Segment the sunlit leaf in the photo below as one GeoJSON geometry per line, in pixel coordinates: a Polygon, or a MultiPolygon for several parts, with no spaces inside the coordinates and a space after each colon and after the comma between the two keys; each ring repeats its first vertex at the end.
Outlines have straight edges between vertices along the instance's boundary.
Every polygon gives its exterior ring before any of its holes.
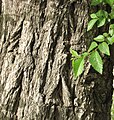
{"type": "Polygon", "coordinates": [[[88,50],[88,52],[89,52],[98,46],[99,45],[95,42],[92,42],[88,50]]]}
{"type": "Polygon", "coordinates": [[[102,74],[103,68],[103,62],[101,57],[98,52],[99,51],[95,51],[91,53],[93,54],[90,55],[89,61],[92,66],[95,70],[101,74],[102,74]]]}
{"type": "Polygon", "coordinates": [[[70,48],[70,52],[72,55],[72,57],[77,57],[77,58],[81,56],[79,55],[78,54],[75,50],[74,50],[70,48]]]}
{"type": "Polygon", "coordinates": [[[77,77],[83,72],[84,68],[84,58],[82,57],[76,60],[72,60],[72,64],[73,70],[75,77],[77,77]]]}
{"type": "Polygon", "coordinates": [[[100,35],[94,38],[94,40],[98,42],[103,42],[105,38],[103,35],[100,35]]]}
{"type": "Polygon", "coordinates": [[[111,6],[113,6],[114,2],[114,0],[104,0],[105,2],[111,6]]]}
{"type": "Polygon", "coordinates": [[[89,15],[91,16],[89,17],[94,18],[98,18],[96,14],[94,13],[89,15]]]}
{"type": "Polygon", "coordinates": [[[90,22],[88,24],[87,31],[91,30],[96,22],[97,22],[98,19],[94,19],[90,20],[90,22]]]}
{"type": "Polygon", "coordinates": [[[92,0],[91,5],[95,6],[101,3],[103,0],[92,0]]]}
{"type": "Polygon", "coordinates": [[[109,47],[107,43],[106,42],[102,42],[104,43],[99,44],[98,49],[103,53],[109,56],[110,54],[109,47]]]}
{"type": "Polygon", "coordinates": [[[107,37],[107,41],[109,45],[110,43],[112,45],[114,42],[114,36],[110,37],[107,37]]]}
{"type": "Polygon", "coordinates": [[[106,18],[100,18],[98,21],[97,27],[100,27],[104,25],[106,21],[106,18]]]}

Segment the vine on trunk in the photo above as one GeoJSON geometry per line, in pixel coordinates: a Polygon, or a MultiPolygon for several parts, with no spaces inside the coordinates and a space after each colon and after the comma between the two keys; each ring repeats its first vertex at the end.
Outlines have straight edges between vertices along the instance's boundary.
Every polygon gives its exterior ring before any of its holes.
{"type": "Polygon", "coordinates": [[[103,9],[99,10],[95,13],[90,14],[90,17],[91,19],[88,24],[87,31],[89,31],[96,25],[98,28],[103,26],[107,24],[109,28],[109,31],[106,32],[97,36],[98,37],[93,38],[93,40],[90,45],[89,49],[85,52],[81,54],[78,54],[75,50],[71,49],[70,48],[70,52],[72,55],[72,59],[71,57],[72,62],[73,72],[74,72],[74,76],[77,77],[83,72],[84,68],[84,62],[88,60],[94,69],[101,74],[102,74],[103,70],[103,64],[102,55],[105,55],[110,56],[110,51],[109,46],[113,44],[114,42],[114,24],[111,24],[111,22],[114,18],[114,0],[92,0],[91,3],[92,6],[96,6],[100,4],[105,5],[103,4],[108,4],[110,7],[111,11],[109,12],[103,9]]]}

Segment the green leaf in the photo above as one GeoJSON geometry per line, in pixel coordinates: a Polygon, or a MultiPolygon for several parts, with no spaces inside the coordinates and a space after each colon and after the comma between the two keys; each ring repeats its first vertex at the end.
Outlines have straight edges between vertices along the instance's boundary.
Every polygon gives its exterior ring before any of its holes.
{"type": "Polygon", "coordinates": [[[107,33],[103,33],[104,38],[105,37],[108,37],[110,35],[107,33]]]}
{"type": "Polygon", "coordinates": [[[110,39],[110,44],[112,45],[114,42],[114,34],[110,39]]]}
{"type": "Polygon", "coordinates": [[[111,13],[109,15],[111,19],[114,19],[114,5],[112,6],[111,7],[111,13]]]}
{"type": "Polygon", "coordinates": [[[109,28],[109,33],[112,37],[114,34],[114,24],[111,24],[109,28]]]}
{"type": "Polygon", "coordinates": [[[109,33],[112,37],[114,34],[114,29],[110,29],[109,32],[109,33]]]}
{"type": "Polygon", "coordinates": [[[110,36],[113,36],[114,34],[114,29],[110,29],[109,32],[110,36]]]}
{"type": "Polygon", "coordinates": [[[104,0],[105,2],[111,6],[113,6],[114,2],[114,0],[104,0]]]}
{"type": "Polygon", "coordinates": [[[94,19],[90,20],[90,22],[88,24],[87,31],[91,30],[94,25],[97,21],[99,19],[94,19]]]}
{"type": "Polygon", "coordinates": [[[74,50],[70,48],[70,52],[72,55],[72,57],[77,57],[77,58],[81,56],[79,55],[78,54],[75,50],[74,50]]]}
{"type": "Polygon", "coordinates": [[[104,37],[103,35],[100,35],[94,38],[94,40],[98,42],[103,42],[105,38],[104,37]]]}
{"type": "Polygon", "coordinates": [[[114,24],[111,24],[110,27],[110,29],[114,29],[114,24]]]}
{"type": "Polygon", "coordinates": [[[72,60],[72,64],[73,70],[75,77],[77,77],[83,72],[84,68],[84,58],[82,57],[76,60],[72,60]]]}
{"type": "Polygon", "coordinates": [[[88,50],[88,52],[89,52],[98,46],[99,45],[95,42],[92,42],[88,50]]]}
{"type": "Polygon", "coordinates": [[[106,18],[101,18],[98,20],[98,24],[97,27],[100,27],[104,25],[106,21],[106,18]]]}
{"type": "Polygon", "coordinates": [[[97,51],[96,51],[92,52],[92,54],[90,56],[89,61],[92,66],[95,70],[101,74],[102,74],[103,68],[103,62],[101,57],[97,51]]]}
{"type": "Polygon", "coordinates": [[[96,14],[94,13],[89,15],[91,16],[89,17],[94,18],[98,18],[96,14]]]}
{"type": "Polygon", "coordinates": [[[111,12],[109,15],[111,19],[114,19],[114,10],[112,11],[111,12]]]}
{"type": "Polygon", "coordinates": [[[92,0],[91,5],[95,6],[101,3],[103,0],[92,0]]]}
{"type": "Polygon", "coordinates": [[[112,45],[114,42],[114,36],[110,37],[107,37],[107,42],[112,45]]]}
{"type": "Polygon", "coordinates": [[[103,53],[109,56],[110,56],[110,53],[108,44],[106,42],[102,42],[104,43],[99,44],[98,49],[103,53]]]}
{"type": "Polygon", "coordinates": [[[108,12],[104,10],[100,10],[96,13],[97,17],[102,18],[108,18],[108,12]]]}
{"type": "Polygon", "coordinates": [[[88,56],[90,54],[88,52],[84,52],[82,55],[84,58],[88,56]]]}

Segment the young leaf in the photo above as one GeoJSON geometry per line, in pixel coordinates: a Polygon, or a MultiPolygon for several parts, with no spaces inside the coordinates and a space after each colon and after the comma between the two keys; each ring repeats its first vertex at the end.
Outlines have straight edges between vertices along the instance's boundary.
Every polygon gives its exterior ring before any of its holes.
{"type": "Polygon", "coordinates": [[[94,25],[97,21],[99,19],[94,18],[96,19],[89,20],[91,21],[88,23],[87,31],[91,30],[94,25]]]}
{"type": "Polygon", "coordinates": [[[112,37],[114,33],[114,29],[109,29],[109,33],[112,37]]]}
{"type": "Polygon", "coordinates": [[[103,0],[92,0],[91,5],[95,6],[101,3],[103,0]]]}
{"type": "Polygon", "coordinates": [[[95,42],[92,42],[88,50],[88,52],[89,52],[98,46],[99,45],[95,42]]]}
{"type": "Polygon", "coordinates": [[[96,13],[97,17],[102,18],[108,18],[108,12],[104,10],[100,10],[96,13]]]}
{"type": "Polygon", "coordinates": [[[103,42],[105,38],[104,37],[103,35],[100,35],[94,38],[94,40],[98,42],[103,42]]]}
{"type": "Polygon", "coordinates": [[[88,52],[84,52],[82,55],[84,58],[88,56],[90,54],[88,52]]]}
{"type": "Polygon", "coordinates": [[[114,19],[114,10],[112,11],[111,12],[109,15],[111,19],[114,19]]]}
{"type": "Polygon", "coordinates": [[[114,29],[114,24],[111,24],[110,27],[110,29],[114,29]]]}
{"type": "Polygon", "coordinates": [[[96,51],[92,52],[92,54],[90,56],[89,61],[92,66],[95,70],[101,74],[102,74],[103,68],[103,62],[101,57],[97,51],[96,51]]]}
{"type": "Polygon", "coordinates": [[[111,46],[114,42],[114,34],[110,39],[111,46]]]}
{"type": "Polygon", "coordinates": [[[76,60],[72,60],[72,64],[73,70],[75,77],[77,77],[83,72],[84,68],[84,58],[82,57],[80,58],[79,58],[76,60]]]}
{"type": "Polygon", "coordinates": [[[107,33],[103,33],[104,38],[105,37],[108,37],[110,35],[107,33]]]}
{"type": "Polygon", "coordinates": [[[107,42],[112,45],[114,42],[114,36],[110,37],[107,37],[107,42]]]}
{"type": "Polygon", "coordinates": [[[78,54],[75,50],[74,50],[70,48],[70,52],[72,55],[72,57],[77,57],[77,58],[81,56],[79,55],[78,54]]]}
{"type": "Polygon", "coordinates": [[[111,6],[113,6],[114,0],[104,0],[105,2],[111,6]]]}
{"type": "Polygon", "coordinates": [[[102,42],[104,43],[99,44],[98,49],[103,53],[109,56],[110,56],[110,53],[108,44],[106,42],[102,42]]]}
{"type": "Polygon", "coordinates": [[[97,27],[100,27],[104,25],[106,21],[106,18],[101,18],[98,20],[98,24],[97,27]]]}
{"type": "Polygon", "coordinates": [[[89,15],[91,16],[89,17],[94,18],[98,18],[96,14],[94,13],[89,15]]]}
{"type": "Polygon", "coordinates": [[[109,33],[112,37],[114,33],[114,24],[111,24],[109,28],[109,33]]]}

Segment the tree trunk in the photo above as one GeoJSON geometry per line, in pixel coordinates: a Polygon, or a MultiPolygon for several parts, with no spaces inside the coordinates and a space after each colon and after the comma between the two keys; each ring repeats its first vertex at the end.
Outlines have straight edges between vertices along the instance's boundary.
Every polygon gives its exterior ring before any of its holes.
{"type": "Polygon", "coordinates": [[[89,12],[91,8],[88,0],[31,0],[1,0],[0,12],[1,16],[0,17],[0,30],[1,28],[0,37],[1,35],[0,44],[0,101],[0,120],[110,120],[110,111],[112,95],[112,64],[109,58],[104,58],[105,65],[104,66],[104,71],[103,75],[96,73],[91,67],[88,62],[85,66],[85,70],[81,76],[76,80],[73,77],[70,58],[71,58],[69,51],[70,47],[76,50],[80,53],[85,50],[89,42],[97,31],[92,31],[92,33],[86,33],[86,29],[88,20],[89,12]]]}

